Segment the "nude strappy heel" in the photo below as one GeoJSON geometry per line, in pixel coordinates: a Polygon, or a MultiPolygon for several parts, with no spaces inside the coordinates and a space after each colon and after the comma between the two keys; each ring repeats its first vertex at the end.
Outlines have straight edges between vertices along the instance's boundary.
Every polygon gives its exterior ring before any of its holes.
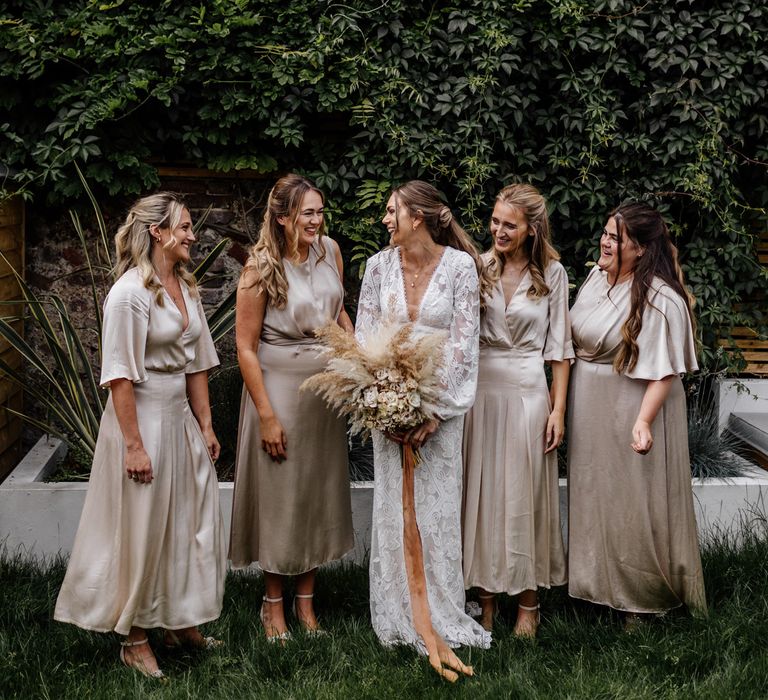
{"type": "Polygon", "coordinates": [[[268,627],[265,617],[265,603],[275,603],[283,601],[283,597],[271,598],[265,595],[260,610],[259,617],[266,633],[266,638],[269,643],[278,643],[283,644],[292,638],[290,631],[286,631],[281,633],[275,632],[275,628],[270,624],[268,627]]]}
{"type": "Polygon", "coordinates": [[[120,641],[121,648],[119,655],[120,661],[127,667],[140,673],[146,677],[155,679],[166,683],[168,679],[163,672],[159,669],[151,671],[144,665],[143,661],[129,663],[126,659],[125,654],[125,648],[138,646],[148,644],[148,639],[146,636],[144,639],[132,642],[127,640],[120,641]]]}
{"type": "Polygon", "coordinates": [[[534,606],[525,606],[521,604],[518,604],[518,608],[527,612],[536,612],[535,621],[533,628],[524,628],[523,630],[519,630],[516,623],[514,633],[519,638],[523,638],[532,639],[536,637],[541,618],[540,611],[540,606],[538,603],[534,606]]]}
{"type": "Polygon", "coordinates": [[[297,599],[311,599],[314,597],[314,593],[310,594],[295,594],[292,606],[292,611],[294,616],[300,623],[305,633],[309,636],[324,636],[328,634],[327,631],[319,627],[311,628],[303,619],[299,617],[297,610],[297,599]]]}

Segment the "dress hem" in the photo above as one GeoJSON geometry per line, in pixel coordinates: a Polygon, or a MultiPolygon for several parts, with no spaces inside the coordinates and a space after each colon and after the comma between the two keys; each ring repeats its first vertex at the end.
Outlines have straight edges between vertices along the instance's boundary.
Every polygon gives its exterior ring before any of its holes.
{"type": "Polygon", "coordinates": [[[258,559],[248,561],[244,560],[236,563],[233,559],[229,559],[232,570],[244,570],[256,564],[262,571],[269,573],[286,576],[298,576],[318,568],[322,566],[339,560],[354,549],[354,544],[345,549],[339,554],[333,555],[307,567],[296,571],[280,571],[263,566],[258,559]]]}
{"type": "Polygon", "coordinates": [[[493,587],[488,587],[482,584],[476,583],[469,583],[465,581],[465,590],[469,590],[472,588],[480,588],[495,595],[500,594],[505,594],[509,596],[516,596],[526,591],[531,590],[545,589],[548,590],[554,587],[560,587],[568,584],[567,578],[559,583],[554,582],[544,583],[539,583],[532,587],[507,590],[492,590],[493,587]]]}
{"type": "Polygon", "coordinates": [[[208,617],[196,622],[192,622],[181,625],[170,626],[156,623],[146,623],[134,620],[127,632],[118,631],[117,627],[106,628],[102,628],[80,623],[72,619],[54,616],[54,621],[74,625],[81,629],[93,632],[104,633],[114,633],[125,636],[130,633],[130,628],[135,627],[146,630],[151,629],[179,630],[194,627],[218,620],[221,615],[221,611],[214,616],[208,617]]]}
{"type": "Polygon", "coordinates": [[[688,607],[683,601],[669,608],[645,609],[620,607],[604,601],[596,600],[583,596],[574,595],[569,591],[568,593],[569,597],[579,600],[585,601],[593,604],[605,606],[617,611],[620,612],[636,614],[659,614],[666,613],[684,606],[688,607]]]}

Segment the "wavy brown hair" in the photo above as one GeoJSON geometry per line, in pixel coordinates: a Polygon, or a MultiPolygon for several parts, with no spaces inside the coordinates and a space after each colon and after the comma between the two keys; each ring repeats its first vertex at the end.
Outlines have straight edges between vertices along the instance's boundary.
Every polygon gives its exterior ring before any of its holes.
{"type": "Polygon", "coordinates": [[[468,253],[475,262],[480,284],[481,298],[481,305],[484,306],[484,300],[494,285],[485,269],[477,248],[471,238],[455,219],[451,210],[442,200],[439,192],[432,184],[419,180],[412,180],[394,189],[391,193],[395,195],[396,207],[401,204],[408,209],[410,216],[422,218],[427,230],[435,243],[453,248],[468,253]]]}
{"type": "MultiPolygon", "coordinates": [[[[540,298],[549,294],[549,288],[545,281],[544,274],[550,262],[559,260],[560,256],[552,244],[550,227],[547,210],[546,200],[534,186],[527,184],[513,184],[505,187],[497,194],[496,201],[505,203],[521,212],[525,218],[529,228],[533,230],[533,235],[526,238],[524,243],[529,262],[528,267],[533,282],[527,291],[527,297],[540,298]]],[[[494,283],[498,280],[504,268],[505,259],[491,246],[491,259],[486,267],[494,283]]]]}
{"type": "Polygon", "coordinates": [[[621,329],[622,345],[614,362],[614,368],[617,372],[632,371],[637,364],[638,356],[637,338],[642,328],[643,317],[654,278],[659,278],[679,295],[685,303],[696,336],[696,320],[693,311],[695,299],[686,286],[684,276],[678,261],[678,251],[672,240],[667,226],[661,214],[647,203],[627,203],[615,208],[608,216],[615,219],[619,242],[617,247],[618,265],[621,270],[621,240],[625,235],[643,250],[634,269],[630,294],[630,312],[621,329]]]}
{"type": "MultiPolygon", "coordinates": [[[[133,266],[138,269],[145,287],[154,293],[157,304],[162,307],[164,302],[162,285],[156,279],[156,272],[151,260],[152,237],[149,228],[154,225],[161,229],[175,230],[179,225],[183,212],[187,207],[182,198],[171,192],[160,192],[141,198],[133,204],[115,236],[116,260],[112,275],[117,279],[133,266]]],[[[195,279],[180,260],[174,265],[173,273],[185,282],[195,298],[198,293],[195,279]]],[[[167,251],[178,244],[174,236],[163,246],[167,251]]]]}
{"type": "MultiPolygon", "coordinates": [[[[298,235],[287,236],[284,226],[278,222],[278,217],[287,217],[294,223],[294,229],[300,215],[303,197],[310,191],[318,193],[325,205],[324,194],[309,180],[297,174],[288,174],[278,180],[269,193],[263,221],[257,241],[251,248],[241,276],[241,281],[248,277],[254,281],[249,286],[258,286],[259,290],[267,294],[269,304],[279,309],[284,308],[287,300],[288,285],[283,262],[284,257],[298,261],[298,235]]],[[[319,244],[325,232],[324,218],[318,229],[317,240],[319,244]]],[[[318,263],[325,258],[325,247],[320,243],[318,253],[318,263]]]]}

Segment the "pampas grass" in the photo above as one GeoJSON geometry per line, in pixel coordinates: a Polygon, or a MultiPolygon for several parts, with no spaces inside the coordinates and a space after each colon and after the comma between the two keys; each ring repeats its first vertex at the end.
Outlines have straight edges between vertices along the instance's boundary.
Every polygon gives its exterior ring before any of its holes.
{"type": "Polygon", "coordinates": [[[412,324],[384,323],[361,343],[332,321],[316,331],[316,335],[324,347],[329,360],[326,370],[306,380],[300,389],[313,391],[323,398],[338,414],[349,418],[351,434],[369,435],[371,429],[395,432],[413,427],[436,416],[441,385],[438,373],[443,361],[444,333],[414,334],[412,324]]]}

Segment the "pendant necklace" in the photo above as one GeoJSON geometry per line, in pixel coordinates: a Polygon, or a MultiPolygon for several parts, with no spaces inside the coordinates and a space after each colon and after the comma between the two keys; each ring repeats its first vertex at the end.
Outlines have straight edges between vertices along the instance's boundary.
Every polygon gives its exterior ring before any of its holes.
{"type": "MultiPolygon", "coordinates": [[[[424,264],[419,267],[417,272],[410,272],[412,279],[410,285],[411,288],[415,288],[418,282],[418,279],[422,272],[429,267],[434,260],[434,254],[424,264]]],[[[402,256],[401,258],[401,265],[402,263],[402,256]]]]}

